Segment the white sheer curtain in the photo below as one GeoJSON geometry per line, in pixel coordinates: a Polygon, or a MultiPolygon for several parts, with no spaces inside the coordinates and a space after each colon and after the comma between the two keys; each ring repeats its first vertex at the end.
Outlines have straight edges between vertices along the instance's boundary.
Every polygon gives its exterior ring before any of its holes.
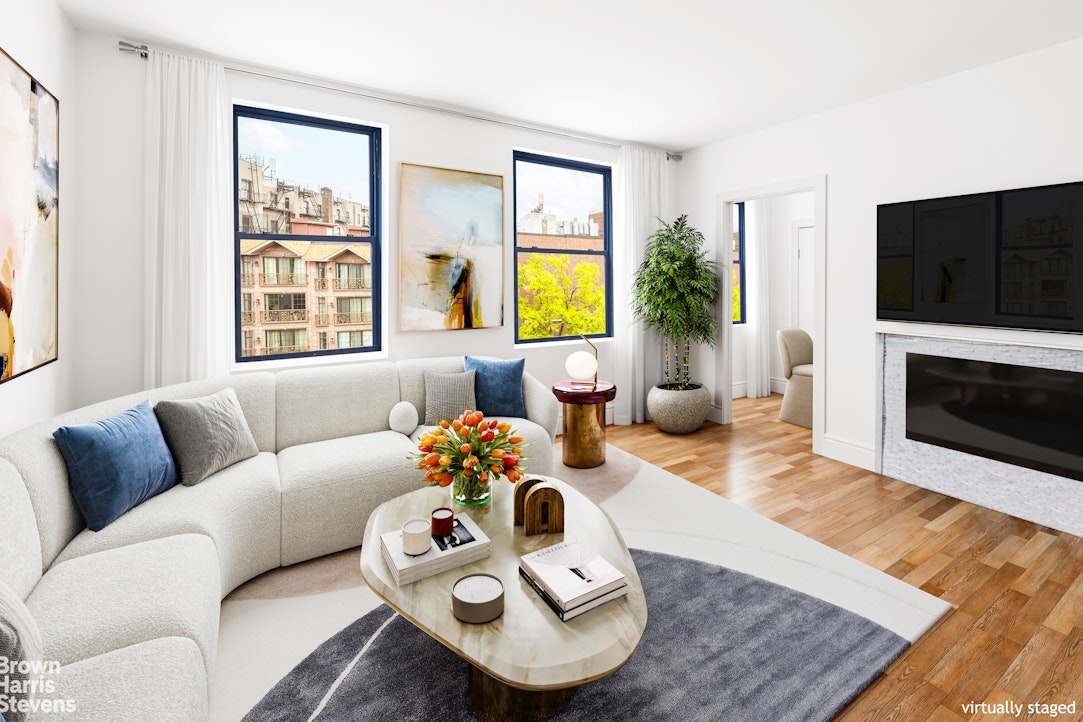
{"type": "Polygon", "coordinates": [[[620,146],[615,192],[616,217],[613,254],[614,262],[614,332],[616,344],[615,370],[618,392],[615,402],[615,424],[626,424],[645,421],[645,395],[653,383],[649,377],[650,369],[657,365],[658,352],[657,345],[646,333],[641,322],[633,320],[630,308],[632,280],[643,258],[647,237],[658,228],[658,217],[667,218],[669,211],[669,177],[665,152],[628,146],[620,146]]]}
{"type": "Polygon", "coordinates": [[[145,126],[146,334],[144,381],[147,388],[223,374],[228,370],[233,315],[230,282],[232,261],[230,101],[226,91],[223,66],[208,61],[152,50],[148,59],[145,126]]]}
{"type": "Polygon", "coordinates": [[[769,200],[763,199],[745,202],[745,269],[747,393],[748,397],[762,397],[770,395],[770,369],[773,346],[770,331],[769,264],[768,252],[769,224],[769,200]]]}

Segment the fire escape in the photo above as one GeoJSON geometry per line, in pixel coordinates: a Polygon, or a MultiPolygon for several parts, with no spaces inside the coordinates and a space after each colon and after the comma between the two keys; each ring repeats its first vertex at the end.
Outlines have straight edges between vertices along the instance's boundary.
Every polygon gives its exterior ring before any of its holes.
{"type": "Polygon", "coordinates": [[[264,233],[260,203],[262,184],[262,164],[258,162],[256,158],[247,158],[251,178],[245,178],[249,183],[246,194],[242,189],[239,199],[242,205],[242,211],[248,211],[246,217],[251,219],[245,232],[252,233],[264,233]]]}

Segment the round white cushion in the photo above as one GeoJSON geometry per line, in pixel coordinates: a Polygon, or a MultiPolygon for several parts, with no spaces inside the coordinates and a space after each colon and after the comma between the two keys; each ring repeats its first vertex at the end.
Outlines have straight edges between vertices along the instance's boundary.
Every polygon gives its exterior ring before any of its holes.
{"type": "Polygon", "coordinates": [[[407,401],[400,401],[393,406],[389,415],[389,425],[392,430],[407,435],[411,434],[417,429],[419,417],[417,409],[413,404],[407,401]]]}

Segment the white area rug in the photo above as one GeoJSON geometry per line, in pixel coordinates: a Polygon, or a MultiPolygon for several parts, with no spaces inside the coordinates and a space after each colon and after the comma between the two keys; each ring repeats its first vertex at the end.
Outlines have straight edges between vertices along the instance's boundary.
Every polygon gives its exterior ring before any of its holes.
{"type": "MultiPolygon", "coordinates": [[[[553,475],[566,480],[600,505],[615,522],[628,546],[693,558],[733,568],[815,596],[869,619],[913,642],[950,608],[949,604],[614,447],[607,446],[607,464],[592,470],[573,469],[558,463],[553,475]]],[[[358,568],[357,550],[270,572],[240,587],[223,602],[216,672],[212,694],[210,719],[214,722],[239,721],[284,675],[328,638],[381,604],[378,598],[363,585],[358,568]]],[[[503,485],[495,493],[512,493],[511,485],[503,485]]],[[[557,444],[555,458],[562,458],[557,444]]]]}
{"type": "MultiPolygon", "coordinates": [[[[718,495],[609,445],[605,465],[584,471],[559,465],[554,474],[570,483],[601,506],[615,522],[628,546],[693,558],[732,568],[812,595],[860,615],[913,642],[950,609],[951,605],[914,587],[727,500],[718,495]]],[[[555,452],[560,459],[560,444],[555,452]]]]}

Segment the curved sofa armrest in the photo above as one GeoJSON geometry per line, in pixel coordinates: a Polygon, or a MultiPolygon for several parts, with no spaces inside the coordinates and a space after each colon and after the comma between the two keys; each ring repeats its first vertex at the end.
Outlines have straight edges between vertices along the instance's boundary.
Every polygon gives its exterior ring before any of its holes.
{"type": "Polygon", "coordinates": [[[528,373],[524,372],[523,377],[523,395],[528,419],[540,425],[547,431],[551,440],[555,440],[559,411],[559,404],[549,388],[540,381],[528,373]]]}

